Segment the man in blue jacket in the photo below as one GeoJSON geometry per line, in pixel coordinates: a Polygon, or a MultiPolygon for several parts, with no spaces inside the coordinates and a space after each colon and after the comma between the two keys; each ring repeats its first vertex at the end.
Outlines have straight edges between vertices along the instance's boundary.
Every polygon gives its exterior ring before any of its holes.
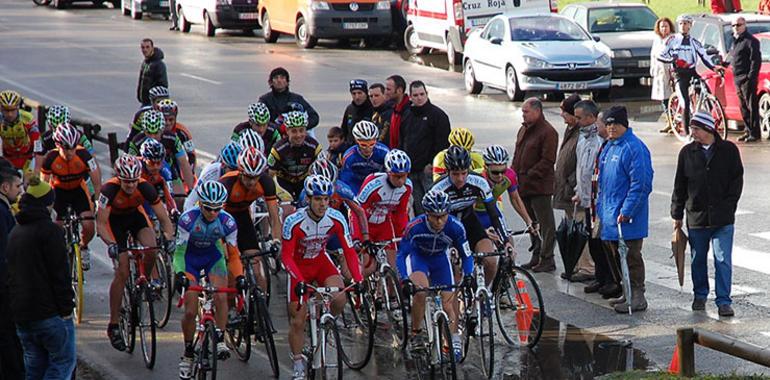
{"type": "MultiPolygon", "coordinates": [[[[649,195],[652,189],[653,172],[649,150],[628,126],[627,109],[622,106],[612,106],[605,114],[603,120],[607,128],[609,140],[599,156],[597,212],[601,225],[601,238],[614,255],[618,256],[618,225],[622,230],[624,239],[628,247],[628,254],[627,258],[630,276],[632,311],[646,311],[647,303],[644,295],[645,267],[641,252],[644,238],[648,236],[649,195]]],[[[612,301],[616,312],[623,313],[628,311],[624,299],[612,301]]]]}

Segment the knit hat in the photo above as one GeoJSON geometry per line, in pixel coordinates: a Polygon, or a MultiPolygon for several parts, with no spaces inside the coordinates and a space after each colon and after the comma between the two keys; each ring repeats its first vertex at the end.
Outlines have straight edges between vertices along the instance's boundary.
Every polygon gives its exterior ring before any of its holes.
{"type": "Polygon", "coordinates": [[[694,113],[690,121],[690,126],[698,128],[717,134],[715,127],[715,121],[712,116],[708,113],[701,111],[697,111],[699,112],[694,113]]]}
{"type": "Polygon", "coordinates": [[[606,125],[613,124],[620,124],[627,128],[629,124],[628,121],[627,110],[625,106],[613,106],[606,111],[605,110],[603,117],[603,121],[606,125]]]}
{"type": "Polygon", "coordinates": [[[569,114],[574,116],[575,112],[574,111],[576,104],[582,100],[578,94],[574,93],[572,95],[562,101],[560,105],[561,110],[569,114]]]}
{"type": "Polygon", "coordinates": [[[22,196],[20,202],[22,206],[27,205],[40,205],[46,207],[53,205],[55,198],[54,192],[49,184],[36,177],[31,177],[25,193],[22,196]]]}
{"type": "Polygon", "coordinates": [[[367,93],[368,85],[367,81],[360,79],[354,79],[350,81],[349,87],[349,91],[352,92],[355,90],[359,90],[365,92],[363,93],[367,93]]]}

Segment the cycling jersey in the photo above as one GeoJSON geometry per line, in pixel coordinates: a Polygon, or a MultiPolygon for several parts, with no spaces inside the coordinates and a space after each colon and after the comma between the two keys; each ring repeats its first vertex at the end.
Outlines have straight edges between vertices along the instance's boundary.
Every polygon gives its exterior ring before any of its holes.
{"type": "MultiPolygon", "coordinates": [[[[167,210],[177,209],[167,182],[172,180],[170,168],[164,164],[158,171],[154,173],[149,170],[143,161],[143,167],[141,177],[149,183],[155,188],[163,202],[165,203],[167,210]]],[[[145,211],[152,216],[154,215],[150,205],[145,202],[144,207],[145,211]]]]}
{"type": "MultiPolygon", "coordinates": [[[[180,177],[179,173],[178,160],[186,155],[183,145],[177,135],[169,131],[163,131],[159,141],[164,146],[166,153],[165,161],[167,162],[172,169],[172,174],[175,179],[180,177]]],[[[134,136],[134,138],[129,142],[128,153],[135,156],[139,156],[141,147],[144,142],[151,137],[147,136],[143,131],[134,136]]]]}
{"type": "Polygon", "coordinates": [[[145,112],[154,108],[151,104],[146,106],[142,106],[135,114],[132,120],[131,127],[127,136],[126,141],[129,142],[139,133],[143,132],[142,120],[145,112]]]}
{"type": "Polygon", "coordinates": [[[459,252],[462,259],[462,269],[465,276],[473,273],[473,260],[470,247],[465,234],[465,230],[461,222],[455,216],[450,215],[444,228],[440,231],[433,231],[427,220],[427,215],[423,214],[412,219],[407,226],[403,238],[400,243],[396,261],[400,279],[408,279],[411,273],[419,271],[425,273],[431,281],[431,285],[441,286],[454,284],[454,277],[452,271],[450,248],[454,247],[459,252]]]}
{"type": "Polygon", "coordinates": [[[72,190],[80,188],[85,189],[85,182],[90,172],[96,169],[96,161],[85,148],[78,147],[73,158],[68,160],[61,156],[58,151],[49,151],[44,158],[41,167],[41,172],[45,175],[51,176],[51,183],[52,187],[66,190],[72,190]]]}
{"type": "Polygon", "coordinates": [[[9,160],[16,169],[23,169],[33,157],[33,152],[39,149],[40,137],[38,126],[31,113],[18,109],[18,118],[14,121],[9,121],[0,119],[0,138],[2,141],[2,156],[9,160]]]}
{"type": "MultiPolygon", "coordinates": [[[[515,171],[510,168],[506,168],[505,172],[501,181],[497,183],[493,183],[488,180],[491,186],[493,197],[498,202],[498,206],[502,206],[502,195],[506,193],[512,193],[518,190],[518,186],[517,177],[515,171]]],[[[487,214],[485,204],[481,201],[477,201],[474,207],[475,213],[484,229],[486,229],[492,226],[491,220],[488,213],[487,214]]],[[[488,178],[486,170],[482,175],[488,178]]]]}
{"type": "Polygon", "coordinates": [[[387,146],[377,141],[371,156],[367,158],[360,153],[359,146],[355,145],[349,148],[344,154],[342,160],[342,167],[340,171],[339,179],[346,183],[355,191],[359,191],[365,179],[371,174],[384,171],[384,164],[385,156],[389,151],[387,146]]]}
{"type": "Polygon", "coordinates": [[[195,207],[183,213],[179,219],[178,228],[177,247],[173,261],[175,273],[183,272],[198,281],[201,269],[207,273],[223,277],[227,276],[226,251],[222,244],[223,241],[230,246],[237,246],[237,228],[235,220],[231,215],[224,211],[220,212],[213,221],[206,220],[199,208],[195,207]]]}
{"type": "Polygon", "coordinates": [[[664,49],[657,58],[659,61],[672,64],[676,71],[682,70],[695,69],[699,58],[702,63],[707,67],[713,71],[714,65],[700,42],[696,39],[688,35],[677,34],[669,38],[664,49]]]}
{"type": "Polygon", "coordinates": [[[236,171],[232,171],[223,175],[218,181],[226,187],[228,196],[224,208],[227,212],[234,213],[248,211],[250,204],[260,198],[264,198],[267,201],[276,201],[276,195],[274,183],[271,177],[267,173],[263,173],[260,177],[254,188],[246,188],[239,179],[240,172],[236,171]]]}
{"type": "Polygon", "coordinates": [[[197,160],[194,143],[193,144],[192,135],[188,128],[182,124],[177,121],[174,126],[169,128],[167,126],[166,130],[171,132],[175,134],[179,139],[183,149],[187,156],[191,167],[194,168],[197,160]]]}
{"type": "MultiPolygon", "coordinates": [[[[36,154],[41,156],[45,156],[48,152],[56,149],[55,143],[53,139],[53,130],[47,130],[42,133],[40,140],[41,140],[41,144],[36,144],[35,153],[36,154]]],[[[85,134],[81,134],[78,144],[84,148],[92,155],[94,155],[94,150],[93,145],[85,134]]]]}
{"type": "MultiPolygon", "coordinates": [[[[432,167],[432,171],[433,181],[438,181],[442,175],[447,173],[445,166],[445,156],[447,149],[441,151],[434,157],[432,167]]],[[[471,164],[470,171],[480,174],[482,173],[485,167],[485,163],[483,157],[481,153],[470,151],[471,164]]]]}
{"type": "Polygon", "coordinates": [[[102,186],[98,203],[99,209],[108,208],[111,214],[126,214],[138,211],[141,211],[141,207],[146,201],[151,205],[159,204],[160,200],[158,194],[154,187],[144,179],[140,179],[135,190],[130,194],[125,193],[121,188],[119,178],[112,178],[106,182],[102,186]]]}
{"type": "MultiPolygon", "coordinates": [[[[409,211],[409,200],[412,193],[412,182],[407,179],[405,185],[397,188],[391,185],[387,173],[376,173],[368,176],[364,182],[360,193],[357,198],[363,209],[367,218],[371,241],[386,241],[397,237],[401,237],[408,221],[409,211]]],[[[358,218],[355,214],[351,214],[351,222],[354,232],[354,236],[361,240],[358,218]]]]}
{"type": "Polygon", "coordinates": [[[296,146],[292,146],[287,138],[281,139],[274,145],[268,158],[269,169],[276,172],[276,177],[287,181],[291,183],[302,183],[307,175],[309,167],[316,159],[322,149],[319,143],[308,135],[302,145],[296,146]]]}
{"type": "MultiPolygon", "coordinates": [[[[265,148],[263,152],[267,157],[271,151],[273,146],[281,139],[281,135],[276,126],[272,124],[268,124],[267,128],[264,134],[260,135],[263,140],[265,148]]],[[[244,130],[253,128],[248,120],[239,124],[234,127],[233,132],[231,136],[231,141],[238,142],[241,135],[244,130]]]]}
{"type": "Polygon", "coordinates": [[[204,183],[208,181],[217,181],[226,173],[226,166],[222,163],[218,161],[214,161],[204,167],[201,172],[196,183],[196,188],[190,191],[184,202],[184,210],[189,210],[194,206],[199,199],[196,189],[198,184],[204,183]]]}

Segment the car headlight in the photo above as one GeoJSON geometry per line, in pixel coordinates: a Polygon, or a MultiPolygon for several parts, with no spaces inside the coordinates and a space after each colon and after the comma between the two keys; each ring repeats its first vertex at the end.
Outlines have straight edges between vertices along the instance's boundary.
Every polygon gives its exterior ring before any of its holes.
{"type": "Polygon", "coordinates": [[[632,57],[632,52],[629,50],[624,49],[621,49],[617,50],[612,50],[613,58],[628,58],[632,57]]]}
{"type": "Polygon", "coordinates": [[[539,69],[551,68],[554,66],[553,65],[544,60],[528,56],[523,56],[524,61],[527,66],[534,68],[541,68],[539,69]]]}
{"type": "Polygon", "coordinates": [[[311,9],[314,10],[330,10],[330,8],[329,4],[325,1],[311,1],[311,9]]]}
{"type": "Polygon", "coordinates": [[[391,6],[390,1],[391,0],[380,0],[382,1],[378,1],[376,8],[378,10],[389,10],[391,6]]]}
{"type": "Polygon", "coordinates": [[[611,61],[610,57],[606,54],[603,54],[593,62],[594,67],[595,66],[602,66],[602,67],[611,65],[611,61]]]}

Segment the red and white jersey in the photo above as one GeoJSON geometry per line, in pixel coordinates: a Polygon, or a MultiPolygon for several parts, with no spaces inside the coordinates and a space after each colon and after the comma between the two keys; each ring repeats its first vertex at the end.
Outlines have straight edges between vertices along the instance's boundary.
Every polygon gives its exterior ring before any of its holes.
{"type": "Polygon", "coordinates": [[[388,180],[388,173],[377,173],[367,176],[363,184],[357,199],[366,213],[369,225],[380,225],[384,223],[391,223],[396,236],[401,236],[408,221],[408,213],[409,199],[412,193],[412,183],[408,178],[405,185],[397,188],[392,186],[388,180]]]}
{"type": "Polygon", "coordinates": [[[316,221],[310,215],[309,206],[298,209],[285,219],[282,231],[282,260],[290,275],[300,281],[305,281],[297,263],[307,264],[323,255],[328,255],[325,248],[328,241],[332,236],[336,236],[339,241],[354,280],[358,282],[362,280],[358,258],[350,240],[350,233],[344,216],[338,211],[332,208],[328,208],[324,216],[316,221]]]}

